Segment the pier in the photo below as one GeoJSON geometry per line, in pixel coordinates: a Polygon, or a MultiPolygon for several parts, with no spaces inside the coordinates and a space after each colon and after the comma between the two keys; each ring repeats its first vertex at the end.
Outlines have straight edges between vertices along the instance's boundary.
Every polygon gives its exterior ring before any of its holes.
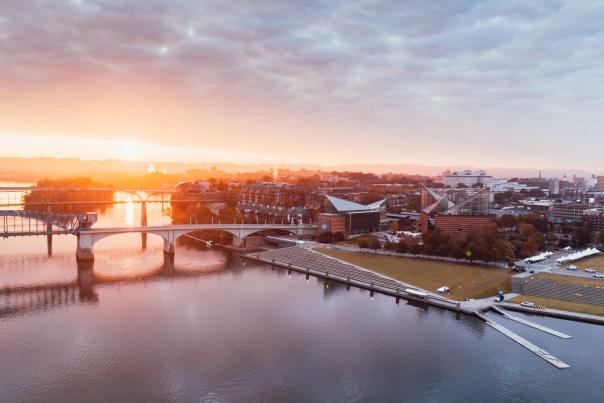
{"type": "Polygon", "coordinates": [[[496,305],[492,305],[491,309],[508,319],[525,325],[544,332],[563,339],[568,339],[572,338],[572,336],[562,333],[544,326],[531,322],[527,320],[511,314],[496,305]]]}
{"type": "Polygon", "coordinates": [[[498,323],[490,319],[482,313],[477,311],[475,314],[479,317],[484,320],[486,324],[501,333],[540,357],[549,363],[560,369],[570,368],[571,367],[551,354],[532,343],[498,323]]]}

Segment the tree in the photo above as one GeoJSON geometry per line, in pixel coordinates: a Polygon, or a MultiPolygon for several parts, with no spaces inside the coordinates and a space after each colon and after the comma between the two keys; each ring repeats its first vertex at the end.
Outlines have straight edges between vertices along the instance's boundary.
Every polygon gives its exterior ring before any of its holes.
{"type": "Polygon", "coordinates": [[[397,251],[400,253],[407,253],[409,250],[409,246],[406,240],[404,239],[400,239],[397,245],[397,251]]]}
{"type": "Polygon", "coordinates": [[[576,247],[582,247],[586,246],[592,242],[592,233],[591,228],[587,225],[583,225],[575,229],[571,243],[576,247]]]}
{"type": "Polygon", "coordinates": [[[517,224],[518,223],[518,219],[513,215],[509,214],[504,214],[506,215],[503,215],[497,219],[497,224],[499,228],[506,230],[510,230],[514,228],[517,224]]]}
{"type": "Polygon", "coordinates": [[[537,231],[535,227],[531,224],[526,223],[524,222],[520,222],[517,227],[517,231],[520,236],[525,239],[527,239],[531,236],[537,233],[537,231]]]}
{"type": "Polygon", "coordinates": [[[363,238],[364,239],[359,240],[358,245],[359,248],[364,249],[369,249],[370,245],[369,241],[367,239],[363,238]]]}
{"type": "Polygon", "coordinates": [[[381,245],[380,241],[376,238],[371,238],[369,241],[369,249],[376,251],[379,249],[381,249],[381,245]]]}
{"type": "Polygon", "coordinates": [[[527,241],[522,248],[522,255],[526,257],[531,256],[535,254],[541,250],[544,246],[544,240],[543,236],[539,233],[535,232],[534,234],[530,235],[527,241]]]}

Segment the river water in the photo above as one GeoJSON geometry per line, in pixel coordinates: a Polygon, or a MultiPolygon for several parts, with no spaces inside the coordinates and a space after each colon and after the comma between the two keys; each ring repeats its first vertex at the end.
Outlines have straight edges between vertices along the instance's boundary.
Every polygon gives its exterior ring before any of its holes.
{"type": "MultiPolygon", "coordinates": [[[[161,239],[150,235],[147,249],[142,251],[140,234],[127,234],[107,238],[96,244],[94,264],[78,264],[75,259],[75,236],[54,236],[52,256],[48,257],[45,237],[0,239],[0,391],[0,401],[89,402],[180,401],[190,402],[269,401],[436,401],[481,402],[514,401],[550,402],[604,401],[604,327],[546,318],[530,319],[574,336],[571,340],[559,339],[501,318],[497,320],[572,366],[560,371],[476,319],[432,307],[418,306],[376,294],[372,300],[367,292],[334,284],[254,263],[243,263],[236,254],[219,250],[204,251],[177,246],[174,260],[164,259],[161,239]]],[[[137,225],[141,213],[137,204],[121,204],[103,212],[99,225],[137,225]]],[[[156,203],[148,207],[150,225],[169,221],[156,203]]]]}

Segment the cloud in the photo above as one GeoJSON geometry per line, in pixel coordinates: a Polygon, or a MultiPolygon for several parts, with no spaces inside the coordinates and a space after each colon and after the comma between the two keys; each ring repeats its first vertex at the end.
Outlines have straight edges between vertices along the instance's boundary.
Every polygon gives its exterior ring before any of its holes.
{"type": "MultiPolygon", "coordinates": [[[[441,144],[469,159],[489,150],[489,146],[521,145],[531,137],[551,140],[551,145],[532,140],[529,146],[556,153],[564,150],[577,139],[603,146],[602,129],[604,37],[604,5],[598,1],[453,1],[441,2],[411,1],[269,1],[101,0],[53,1],[5,0],[0,7],[0,85],[3,98],[17,92],[35,94],[57,83],[100,83],[117,86],[136,81],[164,84],[188,101],[197,99],[206,108],[217,108],[246,120],[246,115],[267,123],[269,114],[287,122],[303,121],[305,129],[314,125],[332,130],[334,145],[344,140],[363,141],[369,133],[374,139],[421,153],[441,144]],[[464,139],[461,147],[454,138],[464,139]]],[[[268,139],[277,141],[282,134],[266,130],[268,139]]],[[[391,160],[397,157],[388,149],[383,152],[391,160]]],[[[587,158],[596,158],[594,151],[587,151],[587,158]]]]}

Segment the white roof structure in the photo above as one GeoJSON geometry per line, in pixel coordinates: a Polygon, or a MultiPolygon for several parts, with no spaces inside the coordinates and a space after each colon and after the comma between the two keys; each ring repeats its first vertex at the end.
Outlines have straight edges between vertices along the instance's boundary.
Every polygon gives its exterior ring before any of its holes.
{"type": "Polygon", "coordinates": [[[368,205],[364,205],[353,202],[343,199],[328,195],[326,197],[336,210],[340,212],[370,212],[379,210],[382,205],[386,200],[386,199],[381,200],[368,205]]]}
{"type": "Polygon", "coordinates": [[[548,257],[553,255],[553,252],[544,252],[537,255],[529,257],[523,260],[526,262],[534,263],[545,260],[548,257]]]}
{"type": "Polygon", "coordinates": [[[564,263],[578,260],[594,255],[602,253],[601,251],[600,251],[596,248],[587,248],[587,249],[564,256],[557,259],[556,262],[560,263],[564,263]]]}

